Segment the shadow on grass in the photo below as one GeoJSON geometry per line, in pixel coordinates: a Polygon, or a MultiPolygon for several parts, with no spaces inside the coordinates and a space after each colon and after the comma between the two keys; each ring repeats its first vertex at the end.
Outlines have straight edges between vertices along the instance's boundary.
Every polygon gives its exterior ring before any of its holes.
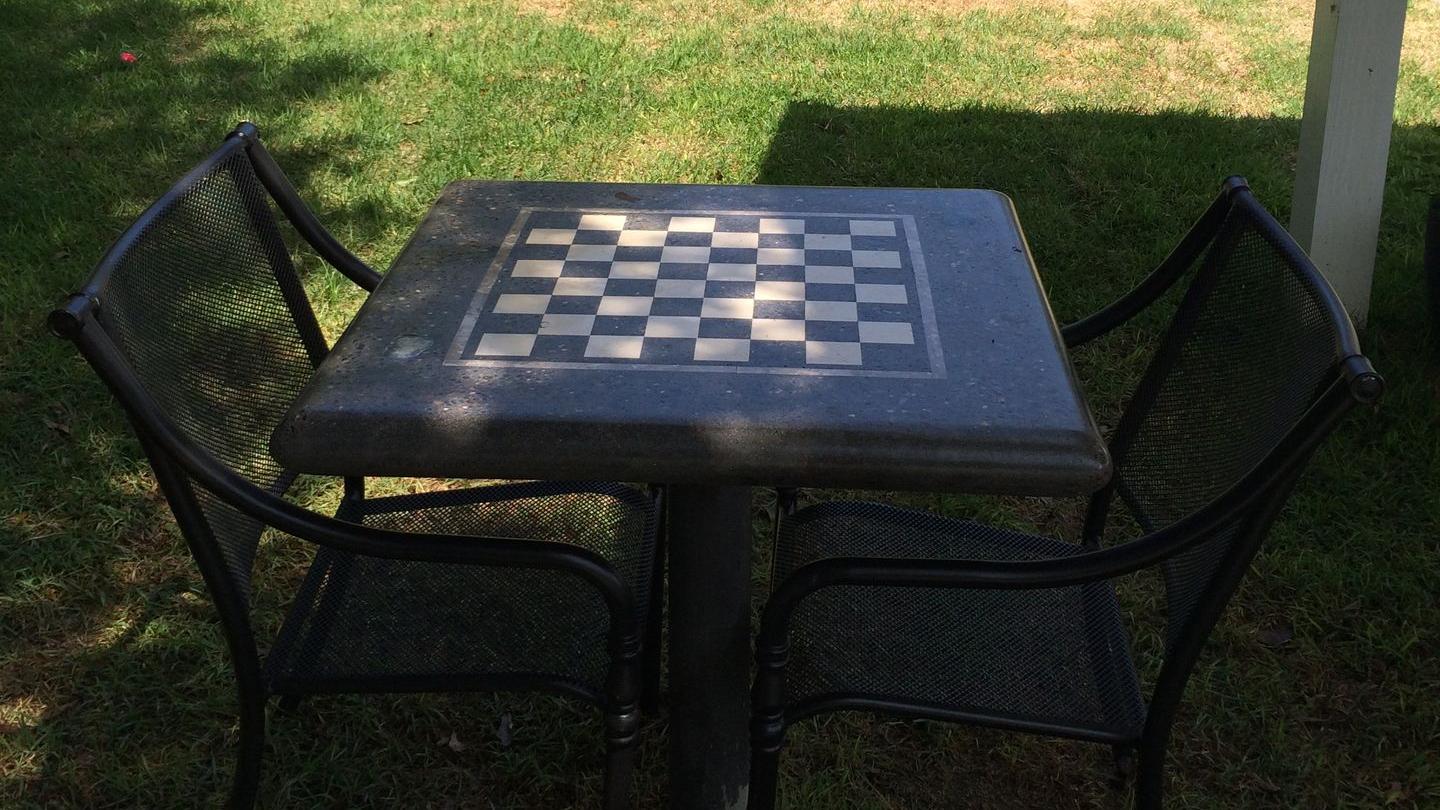
{"type": "MultiPolygon", "coordinates": [[[[248,32],[226,32],[230,4],[169,0],[120,0],[114,3],[63,2],[28,5],[6,21],[4,40],[20,69],[5,92],[17,115],[0,122],[0,133],[11,144],[36,131],[53,154],[0,154],[9,193],[0,198],[0,222],[27,238],[1,245],[7,265],[38,270],[0,298],[6,313],[0,359],[0,428],[7,438],[0,487],[32,492],[3,524],[18,537],[0,550],[0,806],[219,806],[226,796],[236,755],[235,687],[216,618],[187,550],[148,474],[120,412],[73,349],[42,333],[44,310],[81,283],[105,246],[241,118],[258,122],[277,159],[303,193],[322,175],[353,176],[366,149],[356,135],[323,135],[286,146],[286,123],[324,107],[330,97],[362,92],[385,73],[362,53],[345,51],[321,29],[302,48],[248,32]],[[133,67],[118,61],[122,48],[139,54],[133,67]],[[66,512],[46,511],[51,503],[74,504],[66,512]]],[[[491,807],[588,806],[600,791],[603,734],[594,711],[546,697],[345,697],[309,700],[293,717],[271,712],[263,781],[267,806],[402,806],[417,796],[438,805],[491,807]],[[496,717],[512,717],[514,748],[496,736],[496,717]]],[[[255,578],[257,635],[269,639],[308,559],[308,545],[263,544],[255,578]]],[[[392,223],[383,201],[363,195],[345,208],[317,206],[320,218],[333,228],[366,239],[392,223]]],[[[663,771],[651,732],[641,756],[649,771],[663,771]]]]}
{"type": "MultiPolygon", "coordinates": [[[[770,184],[995,188],[1013,198],[1059,323],[1075,321],[1124,293],[1163,258],[1218,192],[1222,178],[1236,173],[1247,177],[1260,200],[1283,222],[1288,220],[1299,120],[1269,117],[1239,118],[1175,111],[1146,114],[1097,110],[1067,110],[1045,113],[975,106],[945,110],[911,107],[841,107],[802,100],[787,105],[754,181],[770,184]]],[[[1410,346],[1432,328],[1422,303],[1420,252],[1428,194],[1440,188],[1440,127],[1397,127],[1394,133],[1371,316],[1366,337],[1382,368],[1424,361],[1410,346]]],[[[1168,309],[1140,318],[1141,332],[1123,333],[1074,358],[1102,423],[1118,406],[1146,357],[1143,350],[1166,321],[1168,309]]],[[[1392,381],[1404,389],[1406,378],[1392,381]]]]}
{"type": "MultiPolygon", "coordinates": [[[[1047,283],[1058,320],[1065,322],[1084,315],[1127,289],[1173,245],[1218,191],[1221,179],[1232,174],[1245,175],[1263,203],[1283,221],[1288,218],[1299,120],[1268,117],[1236,118],[1176,111],[1147,114],[1093,110],[1068,110],[1045,113],[977,106],[943,110],[909,107],[840,107],[802,100],[787,105],[756,178],[756,183],[873,186],[970,187],[999,189],[1012,197],[1047,283]]],[[[1392,165],[1408,167],[1404,182],[1393,179],[1388,188],[1380,260],[1383,268],[1394,256],[1397,241],[1409,241],[1423,222],[1425,187],[1440,187],[1440,165],[1436,165],[1440,128],[1398,126],[1393,138],[1392,165]]],[[[1388,310],[1390,289],[1381,289],[1374,326],[1384,330],[1399,313],[1388,310]]],[[[1407,307],[1404,316],[1408,327],[1415,313],[1407,307]]]]}
{"type": "MultiPolygon", "coordinates": [[[[39,315],[63,290],[21,278],[5,312],[1,429],[10,440],[3,475],[18,487],[61,480],[85,512],[47,516],[43,530],[17,523],[20,541],[0,546],[0,594],[12,605],[33,598],[35,581],[61,581],[66,612],[7,607],[0,628],[6,647],[52,657],[42,668],[68,677],[36,685],[19,655],[0,655],[0,698],[41,694],[51,708],[34,726],[0,741],[0,750],[35,758],[36,768],[0,777],[0,795],[37,803],[178,806],[223,794],[233,757],[234,698],[219,636],[207,604],[194,605],[195,572],[145,569],[147,557],[187,560],[177,532],[142,538],[107,533],[106,525],[170,525],[163,504],[139,496],[114,458],[139,456],[117,412],[72,351],[39,334],[39,315]],[[125,631],[85,645],[117,613],[126,619],[125,631]],[[34,424],[36,413],[68,414],[60,428],[34,424]]],[[[1045,113],[992,109],[848,108],[798,101],[786,109],[756,179],[762,183],[993,187],[1014,197],[1061,321],[1081,316],[1126,289],[1155,263],[1205,206],[1226,174],[1243,173],[1282,221],[1288,208],[1297,120],[1075,110],[1045,113]]],[[[6,143],[25,144],[40,130],[55,154],[0,157],[9,190],[0,199],[0,221],[33,237],[11,254],[20,268],[64,263],[63,274],[78,284],[106,241],[244,115],[267,127],[333,95],[362,89],[384,73],[360,55],[324,49],[298,57],[247,37],[245,49],[201,48],[201,33],[222,17],[223,4],[123,0],[100,7],[82,2],[31,3],[7,12],[15,114],[0,124],[6,143]],[[136,68],[123,68],[115,58],[125,46],[142,54],[136,68]],[[49,222],[88,223],[50,231],[49,222]]],[[[580,715],[550,703],[526,704],[514,752],[497,745],[489,720],[506,704],[422,699],[341,699],[276,725],[264,784],[297,802],[407,796],[452,779],[436,799],[462,803],[499,782],[514,786],[513,801],[536,796],[562,803],[593,794],[598,750],[593,727],[570,728],[580,715]],[[449,731],[470,747],[468,755],[437,744],[449,731]]],[[[1434,454],[1398,452],[1431,408],[1420,351],[1425,324],[1417,267],[1426,193],[1440,186],[1440,136],[1433,127],[1397,130],[1391,162],[1407,168],[1390,184],[1370,333],[1377,360],[1394,385],[1381,420],[1339,437],[1297,499],[1324,499],[1316,480],[1348,495],[1340,505],[1366,503],[1387,480],[1434,480],[1434,454]]],[[[792,760],[837,783],[832,801],[861,801],[846,764],[879,794],[914,802],[978,803],[974,785],[1002,788],[1011,805],[1109,804],[1098,769],[1105,759],[988,734],[965,736],[861,722],[805,736],[792,760]],[[874,733],[840,752],[834,740],[857,729],[874,733]],[[917,749],[932,766],[929,778],[915,767],[917,749]]],[[[1228,770],[1250,744],[1265,744],[1262,719],[1216,711],[1206,729],[1224,744],[1193,737],[1180,741],[1176,759],[1190,799],[1248,793],[1256,803],[1279,802],[1308,778],[1312,803],[1345,795],[1296,757],[1290,762],[1266,761],[1240,776],[1228,770]]],[[[1362,787],[1410,781],[1403,752],[1421,751],[1399,706],[1370,703],[1393,731],[1382,741],[1357,717],[1321,713],[1338,731],[1308,739],[1307,756],[1341,747],[1370,764],[1349,777],[1362,787]]],[[[1139,367],[1148,336],[1140,333],[1100,360],[1079,359],[1096,405],[1110,408],[1139,367]]],[[[351,170],[356,140],[336,135],[275,152],[303,192],[316,174],[351,170]]],[[[1366,666],[1349,659],[1388,655],[1353,645],[1312,673],[1308,692],[1281,691],[1293,719],[1311,707],[1310,699],[1366,666]]],[[[1339,637],[1364,624],[1399,625],[1418,609],[1404,602],[1348,616],[1313,606],[1312,623],[1339,637]]],[[[1285,681],[1295,660],[1257,649],[1242,632],[1216,639],[1227,656],[1285,681]]],[[[1282,549],[1331,530],[1336,507],[1292,510],[1277,538],[1282,549]]],[[[364,234],[376,232],[387,214],[364,205],[319,211],[326,222],[364,234]]],[[[1424,503],[1406,502],[1386,517],[1407,525],[1425,525],[1424,503]]],[[[1275,595],[1241,593],[1242,615],[1264,614],[1275,595]]],[[[1328,551],[1359,578],[1369,560],[1341,546],[1328,551]]],[[[654,785],[664,759],[652,751],[641,779],[654,785]]],[[[1362,592],[1357,581],[1315,580],[1322,589],[1362,592]]],[[[1242,675],[1211,671],[1221,692],[1242,675]]]]}
{"type": "MultiPolygon", "coordinates": [[[[281,41],[236,36],[229,46],[221,27],[229,4],[172,0],[120,0],[104,3],[58,0],[7,5],[1,38],[8,60],[0,138],[15,148],[0,154],[0,221],[8,232],[0,251],[10,275],[0,299],[0,479],[6,541],[0,547],[0,803],[88,806],[148,803],[183,806],[227,787],[233,752],[223,733],[234,721],[233,682],[208,602],[188,554],[144,468],[122,416],[72,349],[44,333],[43,314],[64,293],[79,286],[107,243],[244,116],[266,124],[333,95],[358,90],[384,73],[362,57],[327,45],[293,55],[281,41]],[[133,66],[119,61],[122,49],[139,54],[133,66]],[[51,504],[82,504],[75,513],[51,504]]],[[[355,151],[352,140],[336,136],[278,155],[301,187],[317,172],[345,169],[338,156],[355,151]]],[[[371,211],[325,210],[322,215],[363,232],[375,217],[371,211]]]]}
{"type": "MultiPolygon", "coordinates": [[[[1398,642],[1414,618],[1432,611],[1417,595],[1427,587],[1424,562],[1438,514],[1418,489],[1398,504],[1392,489],[1396,480],[1436,480],[1440,459],[1428,422],[1439,372],[1429,354],[1419,249],[1427,198],[1440,184],[1440,128],[1415,125],[1394,130],[1372,309],[1364,341],[1391,387],[1379,416],[1353,419],[1321,450],[1213,640],[1185,699],[1170,770],[1175,801],[1245,795],[1252,804],[1367,802],[1398,785],[1424,793],[1428,777],[1399,752],[1425,750],[1428,733],[1401,701],[1382,696],[1426,683],[1425,666],[1398,642]],[[1316,626],[1309,646],[1276,653],[1256,643],[1257,623],[1276,614],[1316,626]],[[1327,731],[1277,745],[1278,729],[1305,721],[1307,711],[1325,717],[1327,731]],[[1354,712],[1336,709],[1330,694],[1362,693],[1370,708],[1354,712]],[[1364,615],[1354,612],[1339,594],[1353,594],[1371,604],[1364,615]],[[1372,656],[1386,661],[1397,673],[1376,679],[1372,656]],[[1356,635],[1372,639],[1362,652],[1343,641],[1356,635]],[[1366,758],[1375,746],[1398,752],[1392,757],[1366,758]],[[1388,544],[1382,555],[1373,550],[1377,531],[1388,544]],[[1381,731],[1373,721],[1382,714],[1394,722],[1381,731]],[[1262,707],[1269,720],[1234,706],[1262,707]],[[1336,769],[1344,761],[1364,761],[1365,767],[1336,769]]],[[[843,107],[804,101],[787,105],[755,181],[777,184],[996,188],[1013,197],[1059,322],[1074,321],[1125,292],[1162,259],[1215,195],[1224,176],[1241,173],[1282,222],[1288,217],[1299,120],[1277,118],[1236,118],[1176,111],[1147,114],[1093,110],[1035,112],[988,108],[843,107]]],[[[1081,807],[1107,804],[1099,772],[1045,787],[1057,764],[1073,758],[1069,748],[966,731],[940,741],[958,755],[945,761],[970,772],[966,785],[997,785],[1021,807],[1065,801],[1081,807]],[[1032,775],[984,773],[983,762],[995,755],[1032,775]]],[[[1129,328],[1073,356],[1102,427],[1117,413],[1171,311],[1162,305],[1129,328]]],[[[1033,501],[984,504],[947,496],[938,505],[1056,531],[1067,517],[1072,531],[1081,511],[1033,501]]],[[[977,801],[962,789],[949,793],[944,778],[913,785],[914,770],[870,776],[876,794],[912,799],[917,807],[942,796],[958,807],[977,801]]],[[[804,743],[791,772],[791,797],[822,793],[829,777],[812,768],[841,734],[867,731],[859,722],[804,743]]],[[[1141,589],[1139,611],[1160,609],[1141,589]]],[[[869,731],[876,752],[893,748],[869,731]]]]}

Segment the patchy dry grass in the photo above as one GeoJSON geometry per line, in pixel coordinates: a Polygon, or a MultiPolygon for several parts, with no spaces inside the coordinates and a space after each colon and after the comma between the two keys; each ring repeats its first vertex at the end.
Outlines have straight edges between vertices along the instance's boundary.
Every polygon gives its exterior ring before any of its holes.
{"type": "MultiPolygon", "coordinates": [[[[183,806],[219,803],[234,750],[234,712],[225,659],[204,591],[124,423],[86,367],[39,327],[44,309],[83,278],[110,238],[241,117],[257,119],[279,159],[343,241],[380,267],[394,255],[441,187],[455,177],[995,187],[1015,198],[1059,316],[1070,320],[1114,296],[1160,257],[1229,172],[1241,172],[1282,215],[1288,204],[1312,6],[1309,0],[954,0],[515,0],[256,0],[59,0],[6,6],[0,40],[8,55],[0,154],[0,424],[0,804],[8,807],[183,806]],[[142,56],[132,69],[117,62],[123,47],[142,56]]],[[[1411,3],[1371,325],[1365,339],[1393,387],[1381,414],[1350,426],[1319,456],[1198,671],[1176,736],[1174,806],[1440,806],[1440,652],[1437,648],[1440,516],[1440,382],[1417,269],[1426,196],[1440,189],[1440,2],[1411,3]],[[1262,643],[1279,626],[1294,636],[1279,647],[1262,643]]],[[[599,729],[593,714],[555,700],[475,696],[315,700],[294,716],[275,715],[264,790],[267,806],[413,805],[482,807],[589,806],[599,788],[599,729]],[[515,742],[505,746],[494,732],[501,716],[511,716],[515,742]]],[[[1088,746],[874,718],[832,717],[799,728],[784,762],[790,807],[1115,807],[1124,799],[1104,786],[1108,752],[1088,746]]],[[[1074,536],[1077,503],[888,493],[894,501],[1074,536]]],[[[1074,359],[1103,424],[1140,367],[1156,326],[1150,322],[1074,359]]],[[[273,627],[307,558],[303,546],[268,537],[257,562],[258,624],[273,627]]],[[[360,298],[303,256],[299,262],[327,334],[338,335],[360,298]]],[[[662,807],[665,790],[664,717],[647,726],[637,804],[662,807]]],[[[1159,609],[1154,582],[1131,582],[1123,591],[1137,617],[1159,609]]],[[[334,507],[334,482],[307,481],[297,497],[319,510],[334,507]]],[[[437,482],[385,481],[387,491],[414,491],[437,482]]]]}

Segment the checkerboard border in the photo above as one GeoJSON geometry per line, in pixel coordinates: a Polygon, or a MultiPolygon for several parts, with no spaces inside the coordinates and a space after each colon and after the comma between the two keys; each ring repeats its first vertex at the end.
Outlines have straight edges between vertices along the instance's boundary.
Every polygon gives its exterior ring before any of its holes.
{"type": "Polygon", "coordinates": [[[464,316],[443,362],[447,366],[502,367],[557,369],[779,374],[786,375],[915,378],[939,379],[946,376],[925,261],[920,246],[914,217],[908,214],[856,211],[851,212],[593,208],[544,208],[522,207],[502,242],[464,316]],[[921,320],[919,332],[923,337],[930,366],[929,371],[901,371],[824,367],[776,367],[772,366],[663,364],[628,362],[597,363],[465,356],[465,348],[471,341],[485,304],[531,216],[538,213],[621,215],[717,216],[749,216],[769,218],[794,218],[819,217],[884,219],[900,223],[904,228],[921,320]]]}

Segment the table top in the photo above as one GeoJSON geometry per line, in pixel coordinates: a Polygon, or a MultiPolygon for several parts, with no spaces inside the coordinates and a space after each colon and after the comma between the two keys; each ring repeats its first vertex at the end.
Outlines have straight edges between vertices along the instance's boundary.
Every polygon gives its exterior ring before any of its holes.
{"type": "Polygon", "coordinates": [[[286,466],[310,473],[479,478],[589,478],[677,483],[833,486],[1058,495],[1089,493],[1107,481],[1110,461],[1077,387],[1009,198],[993,191],[459,181],[448,186],[272,438],[272,450],[286,466]]]}

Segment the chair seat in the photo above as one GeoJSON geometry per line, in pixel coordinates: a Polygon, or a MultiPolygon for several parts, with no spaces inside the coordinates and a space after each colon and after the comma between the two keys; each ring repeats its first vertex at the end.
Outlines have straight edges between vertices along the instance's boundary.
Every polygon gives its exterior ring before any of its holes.
{"type": "MultiPolygon", "coordinates": [[[[1113,587],[1104,582],[1072,587],[1023,591],[845,586],[823,588],[801,600],[790,625],[786,689],[787,716],[797,718],[822,708],[824,701],[843,700],[858,708],[884,708],[912,714],[1114,742],[1138,739],[1146,712],[1113,587]]],[[[775,583],[805,564],[832,556],[1015,561],[1071,556],[1083,550],[1073,543],[871,503],[829,501],[785,517],[776,556],[775,583]]]]}
{"type": "MultiPolygon", "coordinates": [[[[599,703],[607,670],[608,609],[601,595],[581,577],[567,572],[389,560],[338,552],[321,547],[264,665],[272,694],[344,691],[427,691],[549,686],[599,703]]],[[[343,502],[336,518],[389,530],[464,535],[560,541],[589,549],[606,559],[632,589],[638,619],[644,620],[655,548],[655,517],[649,495],[621,485],[530,482],[343,502]]]]}

